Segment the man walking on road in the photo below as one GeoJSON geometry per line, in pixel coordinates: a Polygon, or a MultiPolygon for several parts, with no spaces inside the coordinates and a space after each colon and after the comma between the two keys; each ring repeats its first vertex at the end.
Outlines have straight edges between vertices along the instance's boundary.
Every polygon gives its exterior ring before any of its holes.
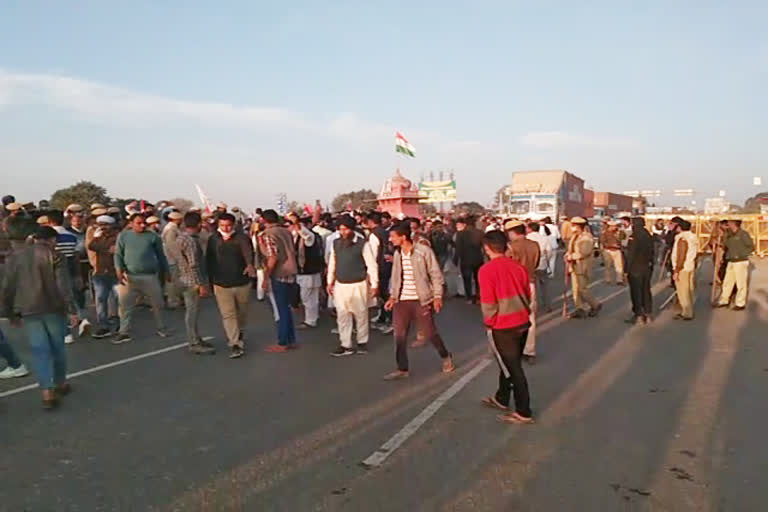
{"type": "Polygon", "coordinates": [[[509,239],[507,253],[510,258],[524,267],[528,275],[531,300],[530,326],[523,355],[524,359],[531,364],[535,364],[536,352],[536,314],[537,310],[536,281],[536,272],[539,266],[541,258],[541,253],[539,245],[526,237],[526,227],[523,222],[516,220],[508,220],[504,226],[509,239]]]}
{"type": "Polygon", "coordinates": [[[185,307],[185,324],[190,353],[201,355],[215,353],[215,347],[201,338],[198,331],[199,303],[200,298],[207,296],[208,292],[206,285],[205,262],[202,248],[199,238],[202,220],[200,213],[190,211],[185,214],[183,218],[184,231],[179,234],[175,241],[177,250],[178,280],[185,307]]]}
{"type": "Polygon", "coordinates": [[[55,251],[57,233],[52,227],[38,227],[33,245],[14,251],[8,258],[0,291],[0,317],[9,318],[12,325],[23,329],[32,350],[33,364],[42,394],[43,407],[50,410],[58,404],[58,399],[71,391],[66,379],[67,361],[64,339],[70,326],[77,325],[78,317],[69,272],[63,256],[55,251]]]}
{"type": "Polygon", "coordinates": [[[748,293],[749,257],[755,248],[754,242],[749,234],[741,228],[741,220],[729,220],[728,225],[728,234],[724,241],[725,251],[725,256],[727,263],[726,271],[717,307],[723,308],[728,306],[735,286],[737,291],[733,309],[740,312],[746,308],[748,293]]]}
{"type": "Polygon", "coordinates": [[[169,309],[175,309],[179,307],[183,300],[181,286],[179,280],[179,267],[178,269],[179,250],[177,244],[177,239],[180,233],[180,226],[182,222],[183,216],[179,211],[172,211],[167,216],[168,220],[167,224],[163,228],[161,236],[166,258],[168,263],[170,279],[165,288],[166,301],[169,309]]]}
{"type": "Polygon", "coordinates": [[[328,268],[328,293],[333,296],[337,312],[337,321],[341,345],[331,355],[335,357],[349,356],[355,353],[352,349],[352,339],[353,317],[357,332],[357,354],[366,354],[369,337],[369,325],[368,308],[369,298],[377,296],[379,280],[376,256],[364,236],[355,231],[355,221],[352,217],[345,215],[338,220],[339,237],[333,241],[328,268]]]}
{"type": "Polygon", "coordinates": [[[97,321],[97,327],[92,336],[96,339],[104,338],[110,335],[113,331],[118,329],[118,325],[110,326],[109,321],[109,302],[114,293],[118,283],[114,257],[118,235],[118,231],[115,225],[115,220],[110,216],[102,215],[97,218],[96,226],[91,235],[87,248],[93,255],[94,267],[92,280],[97,321]]]}
{"type": "Polygon", "coordinates": [[[611,272],[613,270],[613,277],[614,281],[617,285],[624,286],[624,264],[622,250],[622,243],[620,239],[619,226],[615,221],[610,221],[606,229],[601,232],[600,239],[600,246],[603,251],[603,258],[605,266],[605,283],[612,283],[611,272]]]}
{"type": "Polygon", "coordinates": [[[457,231],[455,244],[454,263],[459,267],[463,281],[466,299],[468,303],[477,304],[477,279],[479,269],[483,262],[482,249],[482,239],[483,233],[475,227],[473,219],[459,218],[456,223],[456,227],[457,231]]]}
{"type": "Polygon", "coordinates": [[[411,238],[410,227],[403,223],[394,227],[390,233],[390,240],[397,249],[394,255],[390,297],[386,305],[387,310],[393,310],[394,339],[395,337],[397,370],[385,376],[385,380],[394,380],[409,377],[409,367],[407,351],[407,339],[411,324],[415,324],[426,340],[431,342],[442,359],[442,373],[454,372],[455,368],[451,355],[447,350],[435,324],[434,314],[441,311],[443,304],[443,275],[434,252],[424,244],[414,244],[411,238]]]}
{"type": "Polygon", "coordinates": [[[527,239],[535,242],[539,245],[540,253],[540,259],[539,264],[535,271],[535,282],[536,310],[542,309],[548,312],[552,311],[551,301],[549,291],[549,283],[552,273],[549,268],[551,257],[553,251],[551,241],[542,233],[539,223],[532,222],[527,225],[527,239]]]}
{"type": "Polygon", "coordinates": [[[500,369],[498,388],[496,394],[482,400],[485,405],[504,411],[509,411],[510,395],[514,395],[515,411],[499,416],[499,420],[507,423],[520,424],[528,424],[533,423],[527,379],[522,366],[521,360],[528,333],[531,301],[529,279],[525,270],[520,264],[505,256],[507,241],[503,233],[496,231],[490,231],[483,236],[484,249],[490,261],[480,269],[480,299],[485,325],[488,330],[490,344],[500,369]]]}
{"type": "Polygon", "coordinates": [[[678,300],[681,310],[674,318],[690,321],[694,316],[695,290],[695,280],[696,258],[698,254],[698,240],[695,234],[691,233],[691,223],[679,217],[675,217],[671,220],[675,227],[676,235],[671,255],[674,270],[673,279],[676,285],[678,300]]]}
{"type": "Polygon", "coordinates": [[[297,258],[293,243],[293,239],[289,230],[279,225],[279,216],[275,210],[265,210],[262,216],[266,227],[261,239],[266,259],[264,286],[265,292],[271,288],[279,314],[278,326],[278,343],[267,347],[266,351],[272,353],[281,353],[296,348],[296,339],[291,306],[292,300],[292,291],[296,285],[297,265],[297,258]]]}
{"type": "Polygon", "coordinates": [[[114,260],[118,283],[120,327],[119,333],[112,343],[119,344],[131,341],[130,331],[132,319],[138,296],[142,295],[149,298],[157,329],[157,335],[163,338],[169,337],[163,317],[163,299],[159,276],[169,279],[167,263],[159,234],[147,229],[146,221],[141,214],[133,214],[130,219],[130,228],[122,232],[117,239],[114,260]]]}
{"type": "Polygon", "coordinates": [[[638,322],[649,323],[652,312],[651,278],[653,271],[655,256],[655,243],[650,233],[646,230],[643,218],[635,216],[632,220],[632,231],[629,237],[626,254],[627,264],[626,269],[629,283],[633,315],[625,321],[633,325],[638,322]]]}
{"type": "Polygon", "coordinates": [[[570,318],[578,319],[597,316],[602,307],[600,303],[592,296],[588,289],[593,260],[594,240],[587,226],[587,221],[580,217],[575,217],[570,220],[572,235],[568,242],[567,251],[565,257],[571,273],[572,293],[576,309],[570,316],[570,318]],[[590,308],[588,313],[586,309],[587,304],[590,308]]]}
{"type": "Polygon", "coordinates": [[[311,225],[311,218],[300,219],[295,215],[290,219],[298,270],[296,279],[300,288],[301,300],[304,310],[304,321],[298,328],[316,328],[319,318],[320,292],[322,285],[322,275],[324,264],[324,256],[320,236],[308,229],[311,225]]]}
{"type": "Polygon", "coordinates": [[[253,250],[249,240],[245,234],[235,229],[236,218],[230,213],[223,212],[218,215],[218,230],[209,239],[206,254],[207,275],[213,286],[214,293],[230,349],[230,358],[235,359],[245,356],[244,333],[247,322],[248,303],[252,278],[256,277],[256,271],[253,265],[253,250]]]}

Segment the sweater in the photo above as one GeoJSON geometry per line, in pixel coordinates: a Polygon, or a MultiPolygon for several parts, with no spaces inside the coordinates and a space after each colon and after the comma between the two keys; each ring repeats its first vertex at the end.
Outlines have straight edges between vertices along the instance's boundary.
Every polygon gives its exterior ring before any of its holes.
{"type": "Polygon", "coordinates": [[[535,242],[526,238],[521,238],[508,243],[507,256],[519,263],[525,268],[528,274],[530,282],[534,282],[535,278],[535,273],[539,266],[541,253],[539,245],[535,242]]]}
{"type": "Polygon", "coordinates": [[[226,288],[244,286],[250,282],[250,278],[245,272],[247,265],[251,264],[253,255],[251,243],[243,233],[236,233],[228,240],[224,240],[220,233],[216,232],[209,239],[206,254],[207,274],[214,285],[226,288]]]}
{"type": "Polygon", "coordinates": [[[169,271],[161,240],[158,234],[152,231],[137,233],[132,230],[125,230],[118,235],[114,260],[116,270],[125,272],[130,275],[140,275],[165,274],[169,271]]]}
{"type": "Polygon", "coordinates": [[[726,251],[726,260],[732,262],[747,261],[755,248],[754,243],[750,235],[744,229],[740,229],[735,233],[731,234],[725,239],[724,244],[726,251]]]}
{"type": "Polygon", "coordinates": [[[505,256],[493,259],[480,268],[478,278],[479,283],[481,307],[485,324],[488,328],[496,330],[518,328],[529,324],[531,294],[528,274],[523,266],[509,258],[505,256]]]}

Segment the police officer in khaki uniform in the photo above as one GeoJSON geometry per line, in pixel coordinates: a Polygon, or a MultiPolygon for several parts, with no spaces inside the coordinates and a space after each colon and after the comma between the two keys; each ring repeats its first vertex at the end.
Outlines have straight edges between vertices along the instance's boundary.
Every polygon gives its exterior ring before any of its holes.
{"type": "Polygon", "coordinates": [[[573,232],[568,244],[565,258],[571,275],[572,290],[576,311],[570,315],[570,318],[596,317],[602,306],[590,293],[587,287],[589,283],[593,262],[594,240],[585,219],[580,217],[574,217],[571,221],[573,232]],[[591,308],[587,311],[586,304],[591,308]]]}

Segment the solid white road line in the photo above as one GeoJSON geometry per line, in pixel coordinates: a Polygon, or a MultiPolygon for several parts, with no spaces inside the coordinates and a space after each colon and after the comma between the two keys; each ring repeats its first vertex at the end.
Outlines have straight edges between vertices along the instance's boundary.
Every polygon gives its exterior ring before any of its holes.
{"type": "MultiPolygon", "coordinates": [[[[98,372],[107,369],[136,361],[182,348],[189,345],[185,342],[149,352],[116,361],[70,374],[66,377],[70,379],[98,372]]],[[[38,388],[38,384],[32,384],[2,392],[0,392],[0,398],[10,396],[30,390],[38,388]]]]}
{"type": "Polygon", "coordinates": [[[491,359],[484,359],[477,364],[450,387],[439,396],[398,432],[361,463],[365,468],[374,468],[379,466],[426,422],[449,400],[460,391],[491,363],[491,359]]]}
{"type": "MultiPolygon", "coordinates": [[[[486,368],[490,365],[492,359],[485,359],[476,365],[449,388],[439,396],[399,431],[360,464],[369,470],[378,467],[398,448],[413,435],[449,400],[465,387],[486,368]]],[[[544,321],[541,326],[541,330],[560,324],[565,320],[561,317],[553,317],[544,321]]],[[[620,295],[628,293],[626,288],[621,288],[601,299],[599,303],[604,303],[620,295]]],[[[595,281],[592,285],[597,284],[595,281]]]]}

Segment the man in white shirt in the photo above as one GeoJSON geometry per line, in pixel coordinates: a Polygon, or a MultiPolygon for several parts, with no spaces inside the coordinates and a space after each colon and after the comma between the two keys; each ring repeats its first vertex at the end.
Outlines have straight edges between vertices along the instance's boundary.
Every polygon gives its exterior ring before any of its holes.
{"type": "Polygon", "coordinates": [[[537,243],[540,249],[540,256],[539,265],[535,272],[534,281],[536,289],[535,294],[539,302],[539,307],[548,312],[552,310],[548,289],[549,276],[551,272],[549,267],[551,258],[553,251],[551,245],[551,241],[545,236],[540,233],[540,225],[536,222],[531,222],[526,227],[526,238],[537,243]]]}
{"type": "Polygon", "coordinates": [[[366,238],[354,230],[356,223],[351,216],[342,216],[338,221],[338,229],[339,237],[329,243],[331,250],[328,262],[328,293],[333,296],[337,312],[337,322],[341,344],[331,355],[335,357],[341,357],[354,354],[352,343],[353,317],[357,330],[357,354],[366,354],[369,335],[369,325],[368,308],[369,300],[377,295],[379,280],[376,256],[366,238]]]}

